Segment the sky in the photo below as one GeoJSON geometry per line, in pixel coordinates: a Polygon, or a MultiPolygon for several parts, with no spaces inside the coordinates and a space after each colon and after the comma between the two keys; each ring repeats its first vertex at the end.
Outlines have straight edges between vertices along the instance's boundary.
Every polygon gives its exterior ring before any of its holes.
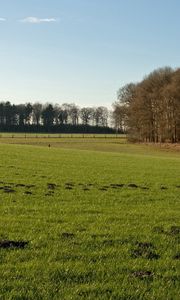
{"type": "Polygon", "coordinates": [[[180,59],[180,0],[27,0],[0,0],[0,101],[9,101],[13,103],[40,102],[44,103],[49,102],[61,104],[65,102],[74,103],[80,106],[97,106],[101,105],[110,107],[117,97],[117,90],[127,83],[140,81],[147,74],[159,67],[170,66],[174,68],[179,67],[180,59]]]}

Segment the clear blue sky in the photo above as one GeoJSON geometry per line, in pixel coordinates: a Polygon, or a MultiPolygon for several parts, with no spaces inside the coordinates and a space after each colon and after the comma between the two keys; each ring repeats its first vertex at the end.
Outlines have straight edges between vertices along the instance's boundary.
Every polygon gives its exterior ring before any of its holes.
{"type": "Polygon", "coordinates": [[[74,102],[81,106],[105,105],[109,107],[116,98],[117,89],[128,82],[141,80],[146,74],[159,67],[166,66],[178,67],[180,60],[180,0],[27,0],[0,0],[0,100],[9,100],[15,103],[31,101],[51,102],[55,103],[74,102]]]}

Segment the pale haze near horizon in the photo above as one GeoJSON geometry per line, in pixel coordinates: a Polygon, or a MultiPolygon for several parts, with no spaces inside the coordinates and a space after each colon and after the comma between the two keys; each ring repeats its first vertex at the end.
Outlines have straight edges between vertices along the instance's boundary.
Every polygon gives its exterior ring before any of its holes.
{"type": "Polygon", "coordinates": [[[180,1],[174,0],[153,0],[149,1],[143,0],[60,0],[33,0],[29,1],[15,0],[0,1],[0,35],[1,39],[0,56],[0,101],[10,101],[14,103],[22,103],[39,101],[43,103],[48,102],[61,104],[65,102],[77,104],[81,106],[95,106],[102,105],[110,108],[116,97],[117,90],[126,83],[139,81],[147,74],[157,68],[167,66],[175,68],[179,66],[180,40],[180,35],[179,31],[180,25],[179,13],[180,9],[180,1]]]}

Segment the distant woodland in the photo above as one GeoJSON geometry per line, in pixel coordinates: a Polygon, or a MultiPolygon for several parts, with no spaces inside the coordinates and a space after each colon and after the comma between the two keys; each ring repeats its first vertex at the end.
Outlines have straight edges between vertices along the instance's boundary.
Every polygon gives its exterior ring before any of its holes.
{"type": "Polygon", "coordinates": [[[113,105],[113,114],[114,126],[120,130],[122,129],[128,132],[130,140],[142,142],[154,142],[158,143],[169,142],[173,143],[180,142],[180,69],[174,70],[168,67],[165,67],[154,71],[147,76],[139,83],[130,83],[119,89],[118,94],[118,100],[113,105]]]}
{"type": "Polygon", "coordinates": [[[40,132],[63,133],[112,133],[116,131],[112,128],[108,127],[108,123],[109,113],[107,107],[98,107],[94,108],[88,107],[79,108],[76,104],[71,104],[65,103],[60,106],[60,105],[47,104],[43,105],[37,102],[33,104],[31,103],[15,105],[8,102],[0,102],[0,132],[40,132]]]}
{"type": "Polygon", "coordinates": [[[176,143],[180,142],[180,69],[174,70],[169,67],[165,67],[154,71],[147,76],[139,83],[130,83],[119,89],[117,101],[113,105],[113,111],[110,112],[105,106],[95,107],[85,107],[81,108],[74,104],[65,103],[61,105],[54,105],[50,103],[42,105],[40,102],[15,105],[8,102],[0,102],[0,132],[40,132],[63,133],[126,133],[131,141],[159,143],[167,142],[176,143]]]}

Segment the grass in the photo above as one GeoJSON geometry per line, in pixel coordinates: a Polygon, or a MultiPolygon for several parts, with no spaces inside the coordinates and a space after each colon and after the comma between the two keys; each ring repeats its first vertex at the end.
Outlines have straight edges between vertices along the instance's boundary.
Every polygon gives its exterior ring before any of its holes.
{"type": "Polygon", "coordinates": [[[48,133],[50,134],[44,133],[9,133],[1,132],[0,134],[0,138],[26,138],[24,139],[33,138],[94,138],[123,138],[127,135],[123,134],[90,134],[92,133],[86,134],[81,133],[75,134],[66,134],[54,133],[56,134],[48,133]]]}
{"type": "Polygon", "coordinates": [[[75,139],[39,139],[35,140],[30,138],[25,141],[17,137],[13,139],[0,139],[0,146],[0,286],[0,299],[103,299],[163,299],[179,299],[180,218],[179,208],[180,182],[180,157],[178,152],[162,150],[151,146],[126,144],[124,140],[104,139],[75,139]],[[17,247],[10,244],[4,249],[2,242],[13,241],[29,242],[23,247],[17,247]],[[51,148],[46,146],[51,142],[51,148]]]}

